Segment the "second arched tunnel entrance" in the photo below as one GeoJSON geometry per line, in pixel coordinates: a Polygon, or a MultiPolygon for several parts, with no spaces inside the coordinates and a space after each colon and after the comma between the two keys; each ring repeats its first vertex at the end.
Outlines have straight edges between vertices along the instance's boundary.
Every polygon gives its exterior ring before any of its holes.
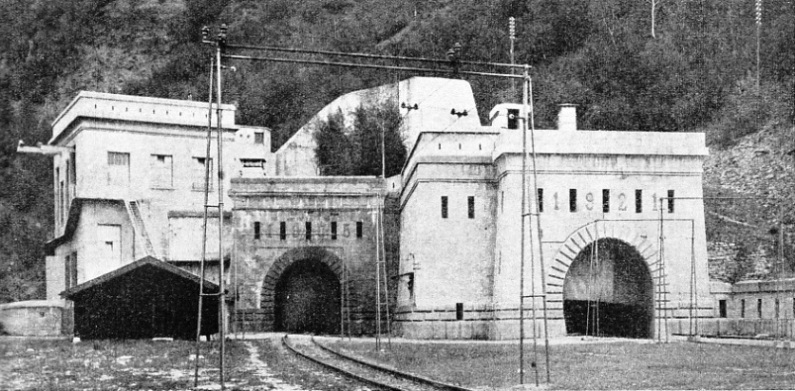
{"type": "Polygon", "coordinates": [[[608,238],[599,240],[585,247],[571,264],[564,281],[564,315],[567,333],[571,334],[627,337],[634,338],[651,338],[653,322],[653,285],[650,273],[642,257],[634,247],[620,240],[608,238]]]}
{"type": "Polygon", "coordinates": [[[274,317],[274,330],[296,333],[334,334],[339,332],[340,322],[340,280],[328,265],[316,259],[304,259],[293,262],[282,272],[275,286],[274,317]]]}

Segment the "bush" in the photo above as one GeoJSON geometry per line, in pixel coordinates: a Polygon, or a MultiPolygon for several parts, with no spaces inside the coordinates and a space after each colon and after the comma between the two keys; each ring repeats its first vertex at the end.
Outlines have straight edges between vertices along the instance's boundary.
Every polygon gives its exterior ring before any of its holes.
{"type": "Polygon", "coordinates": [[[756,84],[756,79],[754,75],[748,75],[736,83],[734,90],[727,98],[722,108],[707,128],[707,143],[721,148],[725,148],[735,144],[744,136],[760,131],[770,120],[791,121],[788,104],[791,97],[787,95],[781,85],[773,84],[762,84],[758,90],[756,84]]]}

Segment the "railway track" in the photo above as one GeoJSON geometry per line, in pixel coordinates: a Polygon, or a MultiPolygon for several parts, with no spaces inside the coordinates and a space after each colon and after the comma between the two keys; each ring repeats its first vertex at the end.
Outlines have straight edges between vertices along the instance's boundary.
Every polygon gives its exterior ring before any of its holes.
{"type": "Polygon", "coordinates": [[[341,373],[345,376],[376,387],[380,389],[400,391],[422,391],[435,390],[472,391],[465,388],[406,373],[360,360],[343,354],[320,344],[313,338],[307,337],[291,338],[286,335],[282,338],[282,343],[292,352],[306,359],[314,362],[328,369],[341,373]]]}

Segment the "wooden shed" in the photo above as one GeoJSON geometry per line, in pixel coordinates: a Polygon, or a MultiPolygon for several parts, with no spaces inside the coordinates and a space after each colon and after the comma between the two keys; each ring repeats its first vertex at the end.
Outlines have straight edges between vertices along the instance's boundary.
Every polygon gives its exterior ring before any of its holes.
{"type": "MultiPolygon", "coordinates": [[[[177,339],[196,339],[198,299],[201,278],[175,266],[152,257],[146,257],[99,277],[73,287],[61,293],[63,297],[74,302],[74,335],[84,339],[132,339],[162,337],[171,337],[177,339]]],[[[209,335],[218,332],[218,296],[205,296],[202,314],[202,335],[209,335]]],[[[204,293],[216,293],[220,290],[217,284],[204,280],[204,293]]]]}

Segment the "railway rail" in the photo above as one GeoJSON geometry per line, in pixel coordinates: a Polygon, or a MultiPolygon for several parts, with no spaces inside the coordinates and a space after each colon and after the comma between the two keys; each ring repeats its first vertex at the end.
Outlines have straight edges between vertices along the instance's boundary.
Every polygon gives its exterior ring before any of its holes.
{"type": "Polygon", "coordinates": [[[314,338],[293,342],[294,338],[285,335],[282,339],[284,346],[295,354],[345,376],[376,387],[380,389],[400,391],[424,391],[435,390],[458,391],[471,391],[470,389],[425,378],[368,362],[349,356],[318,343],[314,338]]]}

